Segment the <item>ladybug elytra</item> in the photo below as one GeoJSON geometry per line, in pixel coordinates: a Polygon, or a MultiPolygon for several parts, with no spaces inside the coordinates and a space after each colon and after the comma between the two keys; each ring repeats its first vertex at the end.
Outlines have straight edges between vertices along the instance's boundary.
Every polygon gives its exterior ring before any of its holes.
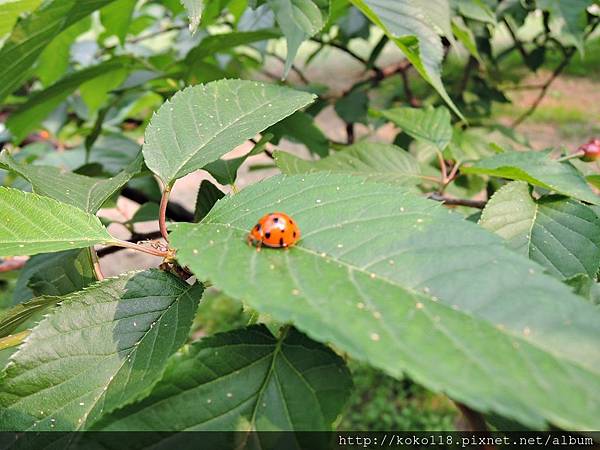
{"type": "Polygon", "coordinates": [[[247,240],[250,245],[255,245],[258,251],[263,245],[274,248],[285,248],[290,247],[296,244],[300,238],[300,230],[296,222],[287,214],[280,212],[275,212],[267,214],[261,218],[248,234],[247,240]]]}

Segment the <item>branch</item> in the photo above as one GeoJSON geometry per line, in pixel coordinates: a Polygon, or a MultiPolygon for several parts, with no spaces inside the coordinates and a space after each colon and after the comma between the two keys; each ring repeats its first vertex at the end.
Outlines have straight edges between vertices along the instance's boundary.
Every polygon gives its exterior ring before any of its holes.
{"type": "Polygon", "coordinates": [[[437,193],[431,193],[428,197],[429,199],[441,202],[445,205],[458,206],[465,206],[479,209],[483,209],[488,201],[482,201],[467,199],[463,199],[451,198],[441,195],[437,193]]]}

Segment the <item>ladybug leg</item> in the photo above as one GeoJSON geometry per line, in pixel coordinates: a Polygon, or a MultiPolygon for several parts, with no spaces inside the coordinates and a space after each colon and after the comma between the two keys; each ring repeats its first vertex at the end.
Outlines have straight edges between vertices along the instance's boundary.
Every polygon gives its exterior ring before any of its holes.
{"type": "Polygon", "coordinates": [[[261,241],[257,241],[256,246],[256,252],[260,252],[261,250],[262,243],[261,241]]]}

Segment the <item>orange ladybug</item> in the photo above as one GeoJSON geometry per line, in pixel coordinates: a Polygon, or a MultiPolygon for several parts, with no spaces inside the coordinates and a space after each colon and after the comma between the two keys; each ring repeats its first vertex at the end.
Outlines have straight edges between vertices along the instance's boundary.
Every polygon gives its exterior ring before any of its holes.
{"type": "Polygon", "coordinates": [[[294,245],[300,240],[300,230],[294,220],[287,214],[280,212],[276,212],[267,214],[261,218],[248,234],[247,240],[250,245],[255,245],[259,251],[262,245],[275,248],[286,248],[294,245]]]}

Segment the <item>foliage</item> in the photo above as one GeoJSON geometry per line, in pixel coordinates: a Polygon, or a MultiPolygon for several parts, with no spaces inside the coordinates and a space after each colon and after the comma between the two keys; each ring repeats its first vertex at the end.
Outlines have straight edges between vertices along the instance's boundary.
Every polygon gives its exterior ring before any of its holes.
{"type": "Polygon", "coordinates": [[[600,429],[600,312],[599,308],[600,226],[597,162],[580,162],[581,153],[560,148],[535,149],[514,128],[531,117],[552,83],[574,58],[579,69],[600,18],[592,1],[578,0],[568,8],[558,1],[366,0],[86,0],[0,1],[0,141],[0,310],[0,428],[6,431],[131,430],[160,431],[205,430],[451,429],[458,410],[472,409],[473,415],[539,429],[554,427],[577,431],[600,429]],[[252,248],[245,238],[260,216],[280,209],[295,219],[303,235],[292,249],[252,248]],[[505,110],[522,74],[540,70],[547,76],[530,108],[522,109],[509,126],[495,122],[493,111],[505,110]],[[104,277],[105,256],[126,248],[162,258],[159,268],[104,277]],[[359,66],[360,76],[341,90],[334,78],[313,79],[315,69],[333,54],[359,66]],[[194,211],[170,200],[172,190],[201,169],[207,175],[198,186],[194,211]],[[105,213],[123,196],[141,205],[137,213],[120,221],[105,213]],[[320,125],[326,115],[337,116],[345,136],[320,125]],[[143,234],[140,223],[158,221],[158,230],[143,234]],[[372,137],[392,128],[395,136],[382,143],[372,137]],[[126,241],[115,236],[117,226],[132,234],[126,241]],[[261,179],[247,187],[250,169],[261,179]]]}

